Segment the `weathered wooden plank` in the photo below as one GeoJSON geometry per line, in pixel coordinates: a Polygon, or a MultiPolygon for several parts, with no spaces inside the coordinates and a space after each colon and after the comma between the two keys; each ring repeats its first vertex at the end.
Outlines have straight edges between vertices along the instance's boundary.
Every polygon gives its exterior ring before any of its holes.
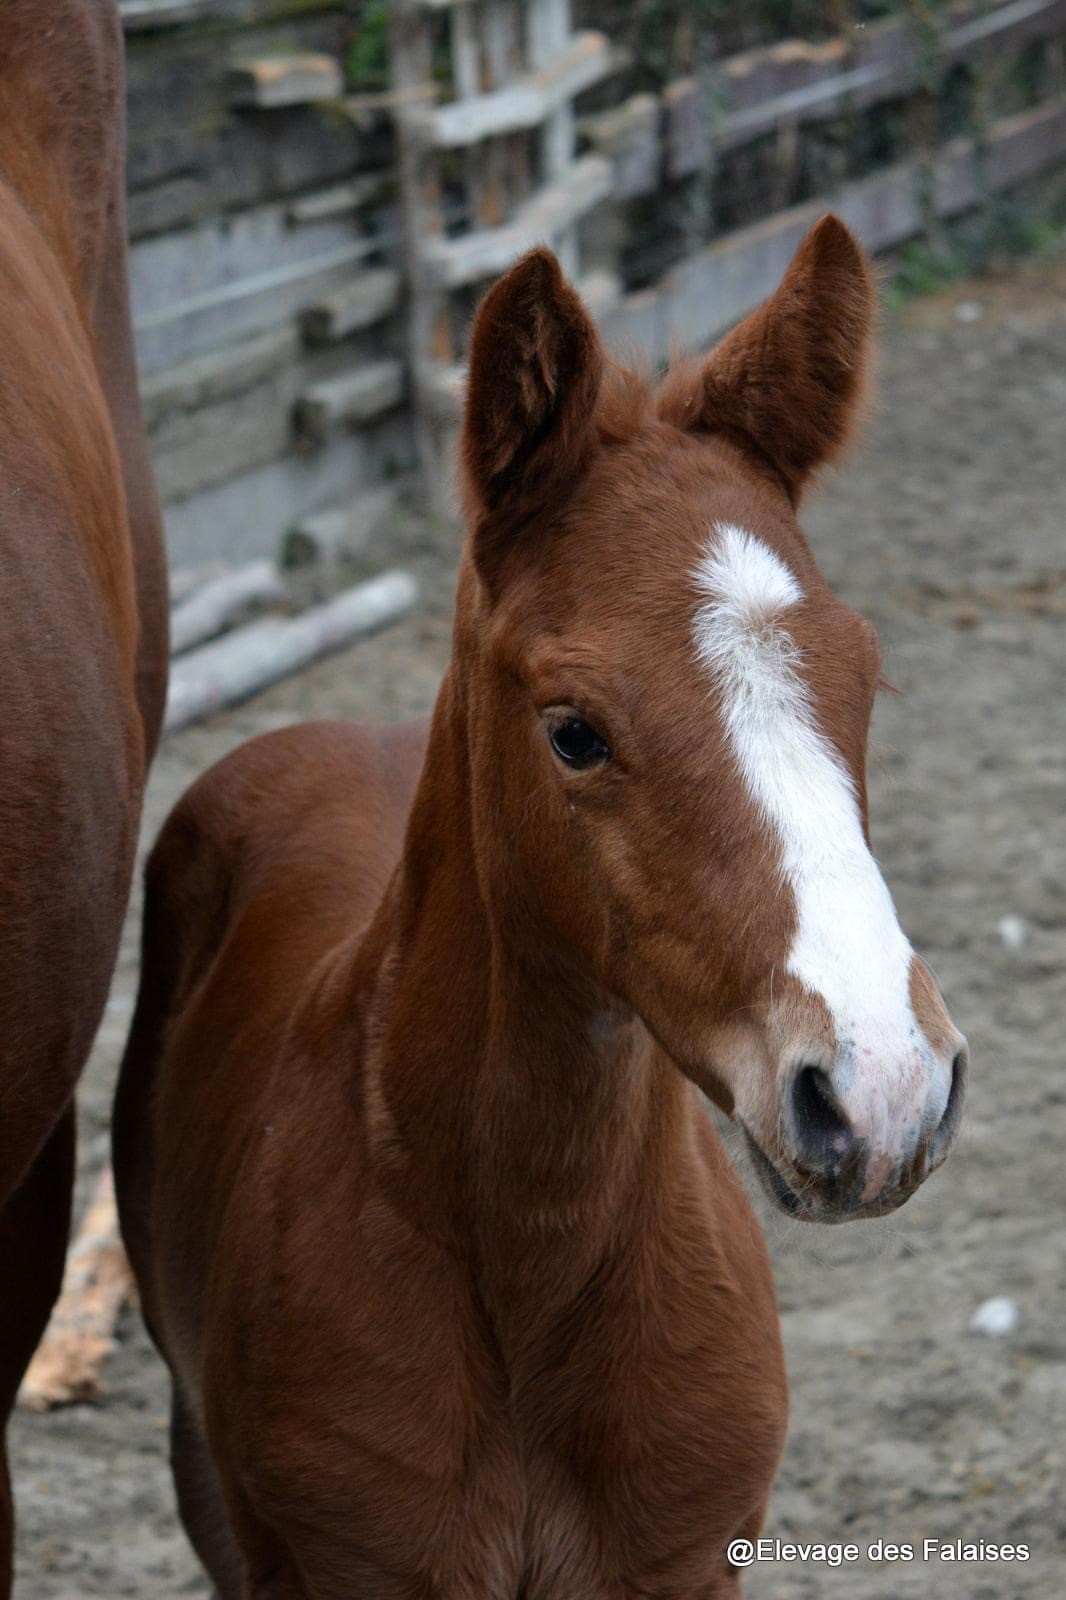
{"type": "Polygon", "coordinates": [[[948,145],[936,163],[934,199],[939,215],[951,217],[980,203],[987,187],[995,191],[1008,190],[1059,163],[1066,155],[1066,95],[1034,108],[995,122],[982,138],[980,154],[972,141],[961,138],[948,145]]]}
{"type": "Polygon", "coordinates": [[[115,1324],[134,1287],[132,1276],[121,1240],[111,1172],[108,1168],[98,1180],[89,1209],[68,1252],[60,1295],[45,1334],[26,1373],[19,1394],[19,1405],[31,1411],[44,1411],[56,1406],[99,1399],[102,1369],[112,1348],[115,1324]]]}
{"type": "Polygon", "coordinates": [[[618,275],[608,270],[600,268],[584,273],[577,281],[577,288],[588,310],[595,319],[600,320],[607,316],[621,303],[623,296],[623,285],[618,275]]]}
{"type": "MultiPolygon", "coordinates": [[[[527,13],[528,58],[535,69],[546,70],[550,64],[565,48],[570,32],[570,0],[531,0],[527,13]]],[[[576,117],[572,101],[567,100],[558,105],[545,121],[539,137],[541,166],[544,180],[549,186],[564,182],[570,170],[576,147],[576,117]]],[[[572,276],[576,275],[580,264],[575,216],[554,235],[553,242],[563,270],[572,276]]]]}
{"type": "MultiPolygon", "coordinates": [[[[903,163],[845,187],[841,191],[781,212],[766,221],[728,235],[676,266],[656,288],[631,296],[604,321],[608,342],[627,346],[637,343],[656,361],[665,362],[674,350],[702,349],[773,292],[801,239],[821,214],[830,209],[838,212],[872,252],[893,247],[921,232],[926,220],[920,197],[920,163],[903,163]]],[[[934,161],[934,201],[939,216],[952,217],[978,203],[989,189],[1008,189],[1060,161],[1066,153],[1066,98],[1060,98],[1037,108],[994,123],[984,136],[980,158],[973,139],[957,139],[943,148],[934,161]]]]}
{"type": "Polygon", "coordinates": [[[451,23],[451,40],[452,74],[456,96],[461,100],[479,96],[482,87],[481,76],[481,52],[480,43],[470,10],[465,7],[456,7],[453,11],[451,23]]]}
{"type": "MultiPolygon", "coordinates": [[[[708,159],[709,142],[722,151],[738,147],[789,123],[810,123],[867,108],[913,91],[920,79],[919,47],[906,20],[893,19],[871,26],[854,35],[814,44],[794,39],[748,51],[723,61],[718,69],[723,105],[717,114],[708,104],[705,87],[694,79],[677,80],[664,94],[668,172],[676,179],[698,170],[708,159]]],[[[942,72],[984,48],[1015,49],[1034,39],[1052,37],[1066,26],[1066,0],[1013,0],[990,11],[967,4],[949,10],[941,30],[938,66],[942,72]]]]}
{"type": "Polygon", "coordinates": [[[610,45],[604,34],[588,31],[576,36],[564,51],[539,70],[502,88],[432,109],[420,111],[412,117],[412,129],[428,143],[442,149],[459,148],[511,132],[536,128],[577,94],[606,76],[610,69],[610,45]]]}
{"type": "Polygon", "coordinates": [[[295,325],[289,323],[236,343],[232,343],[164,369],[143,375],[140,387],[146,425],[150,434],[154,433],[172,413],[189,414],[246,391],[270,379],[294,360],[299,350],[299,339],[295,325]]]}
{"type": "Polygon", "coordinates": [[[1066,0],[1014,0],[992,10],[968,4],[949,11],[942,46],[944,63],[946,67],[967,58],[989,42],[1001,49],[1014,49],[1026,43],[1053,35],[1066,25],[1066,0]]]}
{"type": "Polygon", "coordinates": [[[182,499],[215,484],[220,484],[283,456],[292,446],[292,407],[306,377],[295,367],[273,375],[247,391],[188,411],[171,413],[152,434],[153,461],[158,491],[164,503],[182,499]]]}
{"type": "MultiPolygon", "coordinates": [[[[244,29],[257,25],[278,24],[289,19],[298,20],[311,8],[306,0],[118,0],[118,11],[126,32],[136,37],[157,30],[169,30],[180,24],[203,21],[244,29]]],[[[342,8],[335,0],[321,0],[322,11],[334,6],[339,14],[342,8]]]]}
{"type": "MultiPolygon", "coordinates": [[[[219,214],[284,200],[339,182],[358,167],[391,159],[392,139],[377,131],[369,138],[348,121],[339,122],[327,106],[300,106],[257,117],[236,110],[219,117],[206,113],[201,124],[180,125],[176,117],[152,132],[142,129],[130,145],[128,206],[131,237],[135,240],[203,222],[219,214]],[[274,123],[284,117],[283,133],[274,123]]],[[[319,221],[350,212],[350,208],[306,220],[319,221]]]]}
{"type": "Polygon", "coordinates": [[[399,272],[388,267],[363,272],[308,308],[301,318],[305,337],[313,344],[333,343],[382,320],[392,312],[399,303],[401,284],[399,272]]]}
{"type": "MultiPolygon", "coordinates": [[[[426,160],[423,147],[410,128],[410,118],[418,103],[411,98],[401,108],[397,121],[399,147],[403,221],[409,293],[406,350],[412,369],[425,362],[453,360],[452,329],[445,296],[427,271],[424,256],[426,241],[444,235],[442,191],[437,163],[426,160]]],[[[392,84],[411,96],[433,79],[433,37],[427,19],[411,4],[395,4],[390,15],[390,67],[392,84]]],[[[438,497],[452,456],[448,442],[443,439],[421,385],[415,384],[414,440],[427,485],[438,497]]]]}
{"type": "MultiPolygon", "coordinates": [[[[405,157],[404,190],[409,216],[421,209],[426,225],[410,228],[413,336],[410,347],[416,385],[420,453],[432,499],[443,509],[451,500],[455,425],[463,379],[454,341],[449,292],[491,278],[523,250],[546,238],[554,246],[566,270],[575,276],[578,269],[577,222],[611,190],[611,162],[596,153],[575,162],[574,96],[609,72],[613,64],[609,41],[600,33],[571,34],[570,0],[486,0],[474,11],[454,10],[450,30],[455,97],[449,105],[422,108],[410,100],[399,121],[405,157]],[[439,171],[437,154],[462,149],[471,232],[447,236],[439,196],[425,196],[426,174],[439,171]],[[531,146],[539,147],[539,192],[528,193],[535,159],[531,146]]],[[[414,91],[430,73],[430,30],[419,14],[435,7],[409,2],[395,7],[393,37],[393,70],[396,89],[414,91]]],[[[605,306],[617,298],[620,289],[610,274],[601,274],[594,288],[605,306]]]]}
{"type": "Polygon", "coordinates": [[[210,15],[214,7],[214,0],[119,0],[119,12],[123,26],[129,33],[171,26],[210,15]]]}
{"type": "Polygon", "coordinates": [[[170,605],[172,610],[187,600],[208,583],[214,581],[232,569],[227,563],[219,561],[195,566],[171,566],[169,572],[170,605]]]}
{"type": "Polygon", "coordinates": [[[310,511],[342,502],[381,482],[383,462],[388,461],[401,471],[414,466],[414,439],[409,416],[400,408],[359,428],[341,431],[314,449],[298,448],[291,440],[287,452],[222,480],[177,501],[169,501],[165,508],[167,542],[173,563],[191,565],[217,561],[221,553],[232,563],[276,555],[288,530],[310,511]]]}
{"type": "Polygon", "coordinates": [[[392,196],[396,188],[396,173],[387,168],[379,171],[361,174],[352,179],[309,194],[299,196],[288,205],[286,216],[290,225],[300,226],[344,217],[392,196]]]}
{"type": "Polygon", "coordinates": [[[315,382],[307,387],[297,403],[296,418],[299,431],[307,438],[321,441],[337,430],[355,423],[366,422],[398,406],[404,395],[404,377],[402,364],[394,360],[385,360],[366,364],[352,371],[315,382]]]}
{"type": "Polygon", "coordinates": [[[349,178],[353,173],[392,159],[392,129],[376,126],[369,131],[337,118],[330,103],[282,108],[262,117],[228,107],[227,78],[235,37],[244,56],[267,55],[278,47],[339,57],[344,47],[346,20],[341,9],[308,12],[305,7],[290,21],[277,20],[299,0],[240,0],[240,7],[217,0],[209,24],[132,38],[127,55],[128,185],[131,234],[138,238],[228,210],[285,198],[349,178]],[[220,37],[219,29],[241,23],[240,33],[220,37]],[[269,24],[246,31],[246,21],[269,18],[269,24]]]}
{"type": "Polygon", "coordinates": [[[261,109],[288,107],[337,99],[342,94],[344,83],[340,62],[329,55],[306,52],[288,52],[247,59],[234,63],[229,70],[227,87],[229,103],[234,106],[261,109]]]}
{"type": "Polygon", "coordinates": [[[322,223],[294,230],[287,226],[284,205],[269,205],[229,218],[214,218],[189,231],[141,241],[131,250],[130,265],[136,338],[142,370],[151,371],[284,320],[345,281],[356,264],[393,243],[386,235],[360,240],[344,222],[322,223]]]}
{"type": "Polygon", "coordinates": [[[337,564],[360,554],[397,505],[397,488],[390,484],[360,493],[343,505],[318,510],[303,517],[285,538],[282,549],[282,562],[287,567],[313,565],[328,566],[337,564]]]}
{"type": "Polygon", "coordinates": [[[698,79],[690,77],[672,82],[663,92],[665,166],[668,177],[675,180],[700,170],[709,162],[711,150],[711,130],[706,101],[706,89],[698,79]]]}
{"type": "Polygon", "coordinates": [[[170,638],[171,654],[176,657],[217,635],[252,607],[261,607],[282,599],[285,590],[276,562],[263,560],[247,564],[217,577],[171,611],[170,638]]]}
{"type": "Polygon", "coordinates": [[[420,399],[427,407],[434,418],[440,421],[453,422],[459,416],[465,395],[466,379],[466,366],[460,363],[445,365],[426,362],[419,365],[416,373],[420,399]]]}
{"type": "Polygon", "coordinates": [[[591,155],[578,160],[561,180],[535,193],[506,225],[452,239],[432,239],[425,242],[423,257],[429,274],[440,287],[452,288],[486,279],[503,270],[516,256],[542,240],[554,240],[611,192],[611,166],[603,157],[591,155]]]}
{"type": "Polygon", "coordinates": [[[264,619],[190,654],[172,667],[164,727],[166,733],[173,732],[244,698],[322,656],[398,619],[414,605],[418,592],[414,578],[397,569],[348,590],[292,619],[264,619]]]}
{"type": "Polygon", "coordinates": [[[657,95],[642,92],[631,97],[620,105],[579,120],[578,130],[595,151],[611,161],[613,172],[613,193],[617,198],[628,199],[652,193],[660,186],[663,157],[661,101],[657,95]]]}
{"type": "Polygon", "coordinates": [[[293,417],[295,408],[309,387],[347,372],[359,358],[348,344],[306,353],[301,350],[293,329],[291,346],[269,335],[234,347],[232,367],[227,360],[231,352],[226,348],[147,380],[148,412],[152,420],[151,441],[157,482],[162,500],[168,504],[230,481],[285,457],[294,447],[293,417]]]}

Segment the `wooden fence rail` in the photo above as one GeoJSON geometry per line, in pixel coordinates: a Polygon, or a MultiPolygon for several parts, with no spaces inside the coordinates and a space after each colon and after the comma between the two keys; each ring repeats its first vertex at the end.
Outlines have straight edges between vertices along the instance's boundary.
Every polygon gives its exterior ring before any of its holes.
{"type": "MultiPolygon", "coordinates": [[[[637,94],[621,106],[583,119],[578,127],[589,144],[613,161],[615,195],[628,199],[653,193],[665,182],[684,178],[707,166],[711,159],[785,127],[798,127],[865,110],[912,94],[922,85],[927,67],[908,21],[893,19],[817,45],[793,39],[728,58],[717,67],[711,86],[690,76],[668,85],[661,96],[637,94]]],[[[968,4],[949,9],[939,34],[934,65],[938,76],[988,50],[1016,50],[1029,43],[1050,39],[1066,31],[1066,0],[1014,0],[991,11],[968,4]]]]}
{"type": "MultiPolygon", "coordinates": [[[[733,232],[678,264],[654,288],[631,295],[605,318],[605,331],[610,343],[622,348],[637,346],[659,362],[665,362],[673,352],[705,348],[773,291],[806,230],[829,208],[839,213],[872,253],[892,248],[923,232],[927,220],[921,200],[922,164],[914,161],[893,166],[817,199],[777,213],[764,222],[733,232]]],[[[973,139],[959,138],[942,147],[933,164],[933,204],[937,216],[948,219],[977,205],[987,194],[1010,189],[1066,159],[1066,98],[1059,98],[1031,111],[999,120],[985,133],[980,150],[973,139]]]]}
{"type": "Polygon", "coordinates": [[[771,287],[800,228],[825,206],[843,211],[874,251],[917,235],[932,215],[954,216],[1066,159],[1060,96],[1066,86],[1066,0],[964,0],[938,13],[936,36],[897,16],[818,44],[790,39],[724,58],[709,72],[581,114],[619,67],[618,50],[602,32],[572,28],[570,0],[390,0],[391,82],[381,93],[352,95],[342,69],[352,10],[337,0],[118,0],[129,39],[131,277],[146,407],[172,547],[183,562],[276,556],[283,542],[312,528],[315,546],[349,538],[353,501],[377,495],[420,458],[433,500],[446,506],[465,338],[473,303],[485,284],[527,246],[544,239],[554,246],[612,340],[639,339],[661,360],[672,346],[704,345],[771,287]],[[956,142],[844,184],[801,206],[780,211],[802,130],[934,93],[958,67],[1010,66],[1042,45],[1041,104],[992,124],[976,143],[956,142]],[[707,234],[699,220],[648,241],[648,198],[721,200],[738,151],[777,133],[782,144],[740,159],[773,169],[767,218],[672,260],[707,234]],[[622,284],[651,274],[652,287],[623,296],[622,284]]]}

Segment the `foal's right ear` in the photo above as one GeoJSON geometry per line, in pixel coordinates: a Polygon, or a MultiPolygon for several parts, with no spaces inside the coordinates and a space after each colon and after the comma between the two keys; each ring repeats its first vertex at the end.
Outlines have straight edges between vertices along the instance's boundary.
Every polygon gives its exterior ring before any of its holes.
{"type": "Polygon", "coordinates": [[[565,280],[556,258],[547,248],[537,248],[526,255],[489,291],[478,312],[471,343],[467,396],[461,441],[461,460],[469,509],[476,515],[536,509],[580,470],[592,441],[592,420],[603,371],[603,351],[596,329],[578,294],[565,280]]]}
{"type": "Polygon", "coordinates": [[[690,383],[686,367],[667,379],[660,397],[660,413],[687,430],[723,434],[775,472],[795,505],[814,471],[843,453],[863,411],[877,298],[874,276],[856,240],[839,218],[827,214],[811,230],[800,245],[776,293],[730,332],[705,360],[699,383],[690,383]]]}

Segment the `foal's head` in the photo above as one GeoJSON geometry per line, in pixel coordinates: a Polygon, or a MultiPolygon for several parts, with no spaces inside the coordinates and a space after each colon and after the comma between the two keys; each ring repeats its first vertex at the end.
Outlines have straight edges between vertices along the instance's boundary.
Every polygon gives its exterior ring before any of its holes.
{"type": "Polygon", "coordinates": [[[844,225],[828,216],[807,236],[777,293],[698,364],[675,369],[658,390],[608,364],[589,316],[547,250],[530,253],[486,297],[473,336],[462,457],[471,544],[461,592],[455,673],[464,698],[475,806],[510,920],[603,996],[603,1014],[636,1014],[687,1075],[741,1122],[769,1192],[791,1215],[832,1221],[899,1205],[947,1154],[959,1121],[967,1054],[927,968],[909,947],[867,840],[864,753],[880,662],[875,630],[827,589],[795,517],[810,475],[843,448],[861,402],[875,298],[868,266],[844,225]]]}

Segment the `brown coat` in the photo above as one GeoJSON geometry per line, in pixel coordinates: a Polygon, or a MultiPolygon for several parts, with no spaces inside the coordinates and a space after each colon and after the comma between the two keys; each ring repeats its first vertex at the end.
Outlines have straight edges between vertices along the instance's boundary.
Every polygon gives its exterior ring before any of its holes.
{"type": "MultiPolygon", "coordinates": [[[[878,660],[870,629],[827,591],[792,512],[808,474],[841,446],[861,391],[873,297],[866,265],[846,230],[828,218],[803,247],[780,293],[701,367],[675,373],[661,393],[607,366],[588,316],[547,251],[525,257],[487,297],[474,330],[463,451],[469,535],[460,578],[452,659],[428,730],[307,725],[252,741],[198,780],[168,820],[148,866],[142,985],[115,1109],[115,1167],[122,1222],[149,1326],[174,1380],[173,1462],[183,1520],[223,1600],[717,1600],[740,1591],[727,1544],[758,1531],[783,1441],[788,1405],[771,1276],[760,1229],[695,1086],[732,1110],[759,1093],[787,1128],[796,1048],[769,1059],[780,1035],[807,1018],[785,972],[797,914],[766,825],[729,757],[724,716],[695,657],[693,567],[715,521],[744,524],[802,580],[812,689],[864,808],[861,767],[878,660]]],[[[932,1128],[903,1149],[886,1205],[930,1168],[932,1128]]],[[[838,1204],[858,1204],[827,1158],[808,1178],[838,1204]]]]}
{"type": "MultiPolygon", "coordinates": [[[[72,1093],[104,1007],[128,895],[146,766],[157,740],[165,695],[167,650],[165,568],[157,502],[140,417],[129,315],[125,252],[124,119],[121,34],[114,6],[101,0],[0,0],[0,596],[0,1250],[0,1279],[6,1287],[0,1322],[0,1423],[6,1420],[22,1372],[47,1317],[62,1269],[69,1212],[73,1135],[72,1093]]],[[[0,1460],[0,1593],[7,1593],[11,1519],[6,1467],[0,1460]]]]}

